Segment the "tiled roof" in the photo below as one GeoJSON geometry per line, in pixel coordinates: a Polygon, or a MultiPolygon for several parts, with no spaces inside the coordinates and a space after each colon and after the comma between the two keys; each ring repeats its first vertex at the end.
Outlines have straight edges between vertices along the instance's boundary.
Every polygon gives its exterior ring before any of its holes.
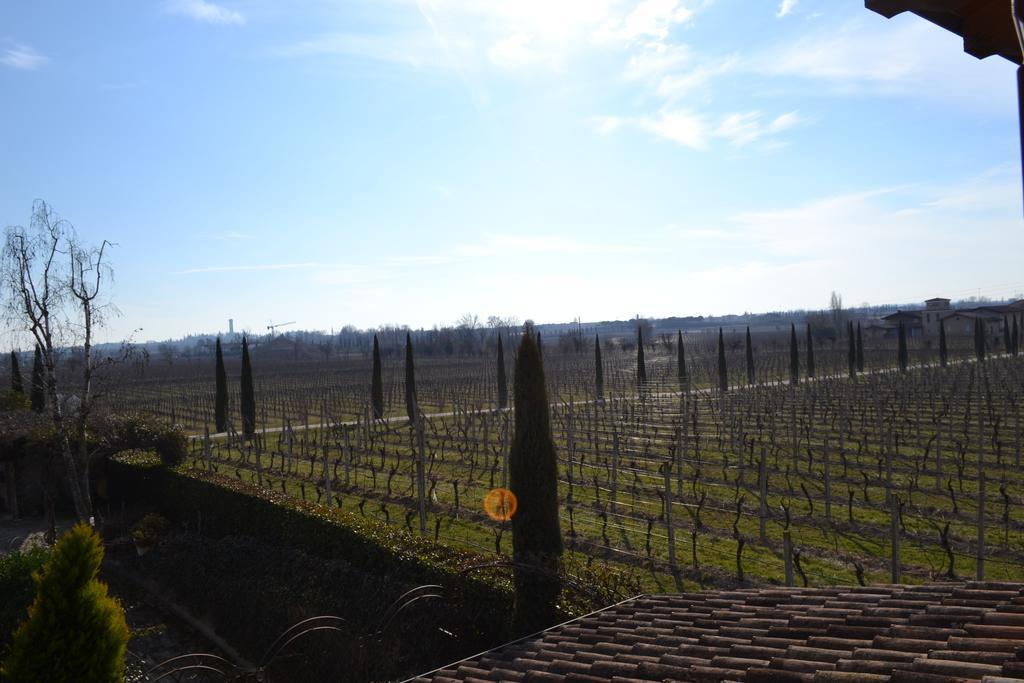
{"type": "Polygon", "coordinates": [[[939,683],[1024,681],[1024,584],[967,582],[912,586],[892,585],[857,587],[744,589],[641,596],[413,679],[415,683],[442,683],[494,681],[597,682],[729,681],[843,683],[848,682],[939,683]]]}

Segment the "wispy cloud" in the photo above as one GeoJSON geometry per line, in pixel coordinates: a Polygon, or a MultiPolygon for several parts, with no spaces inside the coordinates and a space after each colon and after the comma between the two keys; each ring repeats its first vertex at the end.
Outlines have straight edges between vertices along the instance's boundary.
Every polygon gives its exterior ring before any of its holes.
{"type": "Polygon", "coordinates": [[[1024,236],[1019,229],[1020,180],[1014,167],[999,167],[983,174],[947,185],[931,184],[900,185],[827,196],[777,208],[741,212],[709,226],[682,227],[671,231],[669,240],[685,246],[684,251],[709,253],[707,269],[687,273],[687,280],[706,290],[720,292],[730,307],[748,306],[755,310],[771,310],[784,300],[808,305],[808,285],[820,293],[823,308],[829,289],[841,291],[852,301],[912,301],[962,291],[975,291],[981,271],[964,263],[963,254],[976,252],[978,244],[999,243],[1002,248],[986,255],[985,272],[1014,272],[1016,255],[1024,248],[1024,236]],[[912,245],[913,258],[907,259],[907,250],[898,245],[912,245]],[[729,252],[727,261],[709,255],[729,252]],[[765,288],[756,287],[754,283],[771,283],[765,288]]]}
{"type": "Polygon", "coordinates": [[[740,67],[743,72],[796,79],[812,79],[828,86],[817,90],[820,95],[907,96],[937,100],[959,109],[1008,110],[1016,107],[1012,89],[1005,85],[1012,76],[1013,64],[996,60],[996,68],[964,56],[960,38],[925,21],[880,23],[868,17],[851,20],[840,25],[817,28],[795,41],[781,42],[759,50],[748,56],[740,67]]]}
{"type": "Polygon", "coordinates": [[[745,146],[765,137],[780,133],[802,123],[804,119],[795,111],[784,113],[765,123],[762,122],[762,113],[758,111],[743,113],[735,113],[725,116],[715,131],[716,135],[726,139],[732,146],[745,146]]]}
{"type": "Polygon", "coordinates": [[[304,263],[259,264],[202,267],[188,269],[181,272],[185,274],[229,272],[265,271],[282,270],[307,269],[328,268],[332,266],[319,263],[311,262],[304,263]]]}
{"type": "Polygon", "coordinates": [[[847,266],[859,268],[866,262],[881,262],[890,256],[877,253],[879,244],[917,244],[916,257],[923,263],[930,263],[928,255],[952,260],[988,233],[996,242],[1013,232],[1010,223],[1019,211],[1020,187],[1016,169],[1008,166],[994,168],[983,174],[952,184],[917,184],[883,187],[822,197],[787,207],[740,212],[720,225],[679,229],[673,232],[678,239],[745,243],[764,256],[801,259],[827,257],[847,266]]]}
{"type": "Polygon", "coordinates": [[[168,0],[165,5],[166,11],[202,22],[215,24],[240,25],[245,23],[245,18],[241,13],[204,0],[168,0]]]}
{"type": "Polygon", "coordinates": [[[722,139],[732,146],[741,147],[760,141],[777,145],[778,141],[772,137],[805,122],[804,118],[796,111],[787,112],[765,121],[763,112],[728,113],[719,117],[716,124],[710,116],[689,111],[665,108],[652,116],[622,117],[597,117],[591,122],[597,131],[603,134],[610,134],[624,126],[631,126],[645,130],[657,136],[695,150],[705,150],[711,148],[713,139],[722,139]]]}
{"type": "Polygon", "coordinates": [[[0,54],[0,63],[8,67],[21,70],[34,70],[40,67],[48,61],[46,57],[40,54],[30,47],[22,44],[16,44],[5,49],[0,54]]]}
{"type": "Polygon", "coordinates": [[[381,14],[383,27],[365,32],[354,32],[350,29],[326,30],[321,34],[276,48],[275,55],[291,57],[308,57],[318,55],[341,55],[472,73],[490,65],[504,70],[543,67],[562,73],[572,56],[594,50],[631,48],[667,38],[673,27],[689,22],[709,0],[535,0],[497,1],[480,2],[476,0],[396,0],[389,6],[395,11],[381,14]],[[414,5],[424,23],[418,27],[408,23],[409,8],[414,5]]]}
{"type": "Polygon", "coordinates": [[[438,255],[418,255],[416,256],[399,256],[387,257],[385,260],[389,263],[400,265],[436,265],[449,263],[454,260],[452,256],[438,255]]]}
{"type": "Polygon", "coordinates": [[[779,18],[789,15],[795,8],[800,0],[782,0],[776,15],[779,18]]]}
{"type": "Polygon", "coordinates": [[[613,37],[621,40],[652,39],[665,40],[674,25],[684,23],[692,19],[696,10],[695,3],[680,2],[679,0],[643,0],[621,19],[611,19],[604,24],[598,33],[598,37],[613,37]]]}
{"type": "Polygon", "coordinates": [[[513,254],[563,254],[568,255],[591,254],[632,254],[651,253],[656,250],[653,246],[642,244],[608,243],[595,241],[582,241],[560,235],[550,235],[492,234],[486,233],[479,242],[459,244],[445,252],[445,257],[452,259],[471,259],[494,256],[506,257],[513,254]]]}
{"type": "Polygon", "coordinates": [[[321,56],[341,56],[400,64],[416,68],[427,67],[447,67],[449,61],[434,39],[426,32],[407,32],[400,35],[379,35],[344,32],[329,32],[298,42],[274,48],[273,55],[290,58],[303,58],[321,56]]]}

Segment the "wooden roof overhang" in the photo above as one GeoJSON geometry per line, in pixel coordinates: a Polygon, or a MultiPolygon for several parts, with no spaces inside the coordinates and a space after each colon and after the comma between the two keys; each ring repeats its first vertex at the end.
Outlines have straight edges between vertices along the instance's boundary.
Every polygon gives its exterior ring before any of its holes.
{"type": "Polygon", "coordinates": [[[1003,57],[1017,64],[1022,64],[1022,52],[1014,24],[1012,0],[865,0],[865,7],[888,18],[909,11],[963,38],[965,52],[980,59],[995,55],[1003,57]]]}
{"type": "Polygon", "coordinates": [[[865,7],[888,18],[908,11],[962,37],[965,52],[980,59],[998,55],[1018,65],[1017,77],[1019,113],[1021,136],[1021,158],[1024,165],[1024,65],[1024,0],[865,0],[865,7]]]}

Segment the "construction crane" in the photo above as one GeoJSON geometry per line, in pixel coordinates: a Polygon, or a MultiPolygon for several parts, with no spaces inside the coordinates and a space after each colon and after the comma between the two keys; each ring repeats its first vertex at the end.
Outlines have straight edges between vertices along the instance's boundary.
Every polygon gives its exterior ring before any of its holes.
{"type": "Polygon", "coordinates": [[[277,328],[293,324],[295,324],[295,321],[291,321],[283,323],[274,324],[272,320],[271,320],[267,327],[273,337],[277,328]]]}

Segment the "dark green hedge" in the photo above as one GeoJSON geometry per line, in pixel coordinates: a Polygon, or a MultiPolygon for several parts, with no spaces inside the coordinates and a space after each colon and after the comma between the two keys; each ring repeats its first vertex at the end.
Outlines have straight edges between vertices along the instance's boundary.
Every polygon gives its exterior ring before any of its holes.
{"type": "Polygon", "coordinates": [[[173,592],[173,599],[213,624],[252,661],[258,664],[274,637],[286,627],[303,619],[323,614],[342,617],[352,627],[342,633],[319,633],[295,643],[270,664],[267,679],[277,681],[331,681],[362,683],[373,680],[400,680],[481,650],[480,644],[452,638],[442,630],[458,634],[465,619],[456,602],[421,601],[408,609],[378,638],[364,632],[376,629],[387,606],[412,587],[399,576],[376,574],[358,570],[344,561],[316,556],[246,536],[229,536],[216,539],[191,533],[173,535],[143,557],[130,559],[129,566],[173,592]]]}
{"type": "MultiPolygon", "coordinates": [[[[322,557],[342,559],[367,571],[396,572],[412,581],[431,583],[456,580],[457,573],[470,567],[491,562],[493,558],[459,549],[409,534],[405,530],[362,516],[294,498],[223,475],[198,469],[172,469],[159,467],[156,459],[142,451],[133,451],[128,455],[114,456],[106,466],[110,501],[151,505],[171,519],[191,526],[210,536],[253,535],[267,542],[295,547],[322,557]]],[[[508,595],[508,587],[496,588],[490,583],[470,576],[457,579],[462,589],[497,591],[495,595],[508,595]]]]}
{"type": "MultiPolygon", "coordinates": [[[[371,519],[292,498],[232,478],[195,469],[162,468],[154,454],[136,451],[112,458],[106,467],[109,502],[154,508],[180,525],[223,543],[236,536],[256,540],[232,541],[235,545],[259,545],[270,550],[234,553],[237,562],[228,562],[223,552],[173,554],[158,550],[153,552],[168,571],[159,571],[159,579],[184,602],[195,599],[194,609],[209,609],[216,628],[248,655],[256,659],[279,632],[304,617],[325,613],[317,610],[350,607],[343,616],[361,621],[360,628],[367,627],[392,600],[410,588],[425,584],[444,585],[445,600],[415,617],[420,633],[437,636],[439,627],[453,634],[424,649],[431,666],[438,666],[506,642],[512,591],[507,582],[485,572],[463,571],[494,559],[442,545],[371,519]],[[315,572],[289,574],[284,557],[294,557],[295,567],[308,566],[307,557],[318,557],[322,570],[315,599],[309,598],[315,572]],[[352,592],[375,596],[374,607],[351,608],[352,592]],[[273,597],[268,585],[284,592],[273,597]],[[266,602],[267,609],[251,609],[266,602]]],[[[424,660],[408,657],[423,667],[424,660]]]]}

